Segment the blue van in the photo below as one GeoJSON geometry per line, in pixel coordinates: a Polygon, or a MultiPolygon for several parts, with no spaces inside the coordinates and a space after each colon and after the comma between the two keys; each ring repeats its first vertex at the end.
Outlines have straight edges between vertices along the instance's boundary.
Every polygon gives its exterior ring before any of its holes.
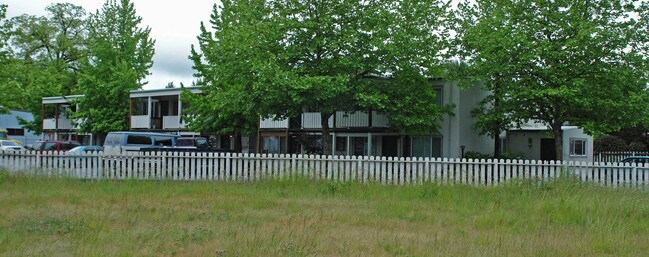
{"type": "Polygon", "coordinates": [[[170,134],[157,133],[143,132],[109,132],[105,139],[103,147],[106,154],[119,154],[128,151],[138,151],[142,148],[152,148],[175,147],[176,139],[181,136],[170,134]]]}

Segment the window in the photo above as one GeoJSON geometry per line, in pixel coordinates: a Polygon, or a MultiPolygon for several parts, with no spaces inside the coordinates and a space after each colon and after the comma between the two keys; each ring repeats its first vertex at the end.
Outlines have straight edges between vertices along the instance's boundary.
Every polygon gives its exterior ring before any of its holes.
{"type": "Polygon", "coordinates": [[[128,135],[127,140],[127,144],[135,144],[146,145],[150,145],[152,144],[152,140],[150,136],[136,135],[128,135]]]}
{"type": "Polygon", "coordinates": [[[411,157],[441,157],[441,137],[433,137],[417,136],[411,138],[411,157]]]}
{"type": "Polygon", "coordinates": [[[73,142],[61,142],[61,150],[69,150],[75,147],[80,145],[79,143],[73,142]]]}
{"type": "Polygon", "coordinates": [[[19,129],[7,128],[7,132],[9,136],[24,136],[24,129],[19,129]]]}
{"type": "Polygon", "coordinates": [[[570,139],[570,155],[573,156],[586,156],[586,140],[584,139],[570,139]]]}
{"type": "Polygon", "coordinates": [[[43,150],[52,150],[56,151],[57,149],[57,143],[55,142],[46,142],[43,148],[43,150]]]}
{"type": "Polygon", "coordinates": [[[362,156],[367,155],[368,138],[366,137],[352,137],[350,138],[351,146],[351,154],[355,156],[362,156]]]}
{"type": "Polygon", "coordinates": [[[148,98],[132,98],[132,115],[136,116],[137,115],[148,115],[148,98]]]}
{"type": "Polygon", "coordinates": [[[173,139],[169,137],[155,137],[155,144],[161,146],[159,145],[166,146],[173,146],[173,139]]]}
{"type": "Polygon", "coordinates": [[[281,137],[271,136],[269,137],[264,137],[264,149],[262,149],[263,153],[282,153],[282,146],[281,137]]]}
{"type": "Polygon", "coordinates": [[[104,144],[107,145],[120,145],[122,136],[121,134],[115,134],[109,133],[106,138],[104,144]]]}
{"type": "Polygon", "coordinates": [[[507,139],[505,138],[501,138],[499,139],[500,143],[500,153],[504,153],[508,151],[507,144],[507,139]]]}
{"type": "Polygon", "coordinates": [[[435,102],[438,106],[442,106],[443,104],[443,92],[441,87],[436,87],[434,88],[435,94],[435,102]]]}
{"type": "Polygon", "coordinates": [[[336,137],[335,154],[338,155],[347,155],[347,137],[336,137]]]}

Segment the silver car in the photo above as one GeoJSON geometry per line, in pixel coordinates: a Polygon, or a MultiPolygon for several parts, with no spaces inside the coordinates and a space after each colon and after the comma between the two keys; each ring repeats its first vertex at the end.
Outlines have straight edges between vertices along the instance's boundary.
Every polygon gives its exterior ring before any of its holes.
{"type": "Polygon", "coordinates": [[[0,140],[0,150],[7,151],[24,151],[25,149],[24,147],[19,144],[16,143],[16,142],[9,140],[0,140]]]}

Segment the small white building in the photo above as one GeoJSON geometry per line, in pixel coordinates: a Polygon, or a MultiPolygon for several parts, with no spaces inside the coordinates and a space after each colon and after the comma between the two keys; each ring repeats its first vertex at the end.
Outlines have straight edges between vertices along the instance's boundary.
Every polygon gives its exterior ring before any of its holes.
{"type": "MultiPolygon", "coordinates": [[[[555,140],[551,130],[544,123],[535,123],[531,122],[521,126],[520,128],[513,128],[508,130],[506,135],[507,151],[514,153],[524,153],[525,159],[538,160],[555,160],[556,153],[555,140]]],[[[580,128],[576,126],[562,126],[563,133],[562,152],[562,161],[568,161],[593,162],[593,137],[587,134],[580,128]]]]}

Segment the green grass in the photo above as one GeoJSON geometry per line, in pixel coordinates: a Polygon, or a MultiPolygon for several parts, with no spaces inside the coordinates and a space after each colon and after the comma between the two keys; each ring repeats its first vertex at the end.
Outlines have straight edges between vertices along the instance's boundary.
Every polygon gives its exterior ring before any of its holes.
{"type": "Polygon", "coordinates": [[[55,179],[14,176],[0,171],[0,256],[643,256],[649,248],[649,192],[624,189],[609,189],[566,180],[541,183],[520,181],[511,185],[488,188],[437,185],[403,186],[315,181],[303,179],[266,181],[246,183],[155,181],[88,181],[59,178],[55,179]]]}

